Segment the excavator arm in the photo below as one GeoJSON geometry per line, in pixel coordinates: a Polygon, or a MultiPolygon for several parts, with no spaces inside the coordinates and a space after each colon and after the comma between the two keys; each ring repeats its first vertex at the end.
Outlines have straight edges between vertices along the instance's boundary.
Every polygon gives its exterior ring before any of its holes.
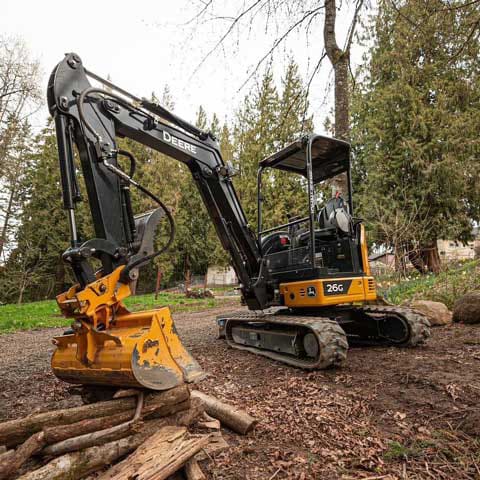
{"type": "Polygon", "coordinates": [[[55,68],[50,78],[48,88],[48,102],[50,113],[54,117],[57,135],[64,206],[68,212],[72,243],[63,258],[70,263],[82,289],[96,278],[88,260],[91,255],[101,260],[102,266],[101,275],[107,275],[124,264],[120,281],[126,283],[136,279],[138,267],[152,259],[159,252],[154,252],[153,234],[159,222],[165,214],[169,218],[172,235],[174,226],[169,212],[156,196],[137,183],[133,176],[136,162],[132,154],[119,149],[116,138],[128,138],[186,164],[190,171],[224,248],[230,254],[233,266],[241,283],[243,296],[250,309],[258,310],[267,307],[269,300],[262,272],[262,260],[257,240],[249,226],[231,180],[232,169],[223,162],[217,141],[211,134],[202,131],[152,101],[136,97],[86,69],[77,54],[69,53],[55,68]],[[80,241],[75,220],[75,205],[80,199],[74,156],[74,145],[78,151],[96,237],[85,242],[80,241]],[[140,189],[159,203],[160,208],[152,213],[134,217],[130,199],[130,187],[140,189]],[[121,156],[127,157],[132,165],[128,173],[120,168],[118,160],[121,156]],[[102,88],[91,85],[90,79],[100,83],[102,88]]]}

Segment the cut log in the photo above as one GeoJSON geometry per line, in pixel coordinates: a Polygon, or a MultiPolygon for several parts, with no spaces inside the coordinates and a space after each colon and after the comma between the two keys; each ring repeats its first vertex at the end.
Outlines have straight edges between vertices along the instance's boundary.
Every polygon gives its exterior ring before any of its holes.
{"type": "Polygon", "coordinates": [[[29,438],[13,452],[8,455],[3,455],[0,459],[0,480],[6,479],[10,477],[33,455],[39,452],[45,445],[45,437],[43,432],[38,432],[29,438]]]}
{"type": "Polygon", "coordinates": [[[187,480],[206,480],[206,477],[200,467],[197,461],[193,458],[192,458],[186,462],[184,469],[187,480]]]}
{"type": "Polygon", "coordinates": [[[54,459],[39,469],[27,473],[16,480],[78,480],[93,472],[97,471],[133,451],[147,439],[164,426],[168,418],[156,419],[144,423],[141,431],[136,434],[99,446],[92,447],[76,452],[68,453],[54,459]]]}
{"type": "Polygon", "coordinates": [[[127,422],[131,417],[131,411],[125,412],[110,416],[84,420],[68,425],[49,427],[45,427],[43,430],[47,444],[54,444],[73,437],[105,429],[127,422]]]}
{"type": "Polygon", "coordinates": [[[163,428],[154,435],[146,440],[134,453],[99,477],[99,480],[124,480],[132,477],[138,480],[164,480],[180,468],[209,442],[209,436],[188,437],[186,427],[171,427],[163,428]]]}
{"type": "MultiPolygon", "coordinates": [[[[63,441],[70,438],[110,428],[117,425],[124,423],[130,420],[132,416],[132,410],[110,416],[84,420],[68,425],[48,427],[43,428],[47,445],[49,445],[63,441]]],[[[177,412],[189,409],[190,405],[190,399],[180,403],[166,406],[151,405],[142,409],[142,418],[158,418],[176,413],[177,412]]]]}
{"type": "MultiPolygon", "coordinates": [[[[188,421],[192,422],[196,420],[193,414],[188,415],[189,411],[180,411],[175,414],[158,419],[146,421],[140,426],[141,430],[136,434],[99,446],[94,446],[78,452],[68,453],[53,460],[39,469],[28,473],[22,476],[19,480],[76,480],[101,469],[106,465],[113,463],[120,458],[133,451],[147,439],[164,427],[168,425],[177,425],[179,421],[188,421]]],[[[189,404],[189,399],[182,404],[184,405],[189,404]]]]}
{"type": "Polygon", "coordinates": [[[134,433],[135,429],[135,422],[127,422],[122,424],[114,426],[110,428],[82,435],[70,438],[54,444],[50,445],[42,450],[42,455],[54,457],[62,455],[66,453],[80,450],[97,445],[99,445],[123,438],[134,433]]]}
{"type": "Polygon", "coordinates": [[[244,435],[253,429],[253,427],[259,422],[254,418],[249,415],[249,414],[242,410],[222,402],[214,397],[195,390],[191,392],[192,398],[199,398],[204,403],[206,412],[211,416],[218,419],[223,424],[238,433],[244,435]]]}
{"type": "MultiPolygon", "coordinates": [[[[113,415],[122,412],[128,412],[132,417],[137,403],[135,397],[124,398],[91,404],[78,407],[46,412],[15,420],[8,421],[0,424],[0,444],[5,444],[8,446],[13,446],[24,441],[26,438],[48,426],[63,425],[72,424],[87,419],[98,418],[113,415]]],[[[149,394],[145,401],[145,409],[154,405],[160,408],[170,406],[185,401],[190,397],[187,385],[181,385],[170,390],[149,394]]]]}

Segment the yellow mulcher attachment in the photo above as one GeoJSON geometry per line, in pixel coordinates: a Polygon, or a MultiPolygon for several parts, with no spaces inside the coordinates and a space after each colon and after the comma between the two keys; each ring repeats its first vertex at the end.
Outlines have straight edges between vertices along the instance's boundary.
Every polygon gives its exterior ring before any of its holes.
{"type": "Polygon", "coordinates": [[[74,319],[71,333],[54,338],[53,342],[57,347],[52,357],[51,363],[54,374],[59,378],[69,383],[80,384],[106,385],[124,387],[143,387],[155,390],[165,390],[186,382],[194,382],[203,376],[201,368],[183,346],[177,333],[168,307],[140,312],[130,312],[121,301],[131,294],[130,286],[119,281],[120,275],[124,267],[121,266],[108,275],[88,285],[82,291],[77,284],[57,297],[57,302],[64,316],[74,319]]]}

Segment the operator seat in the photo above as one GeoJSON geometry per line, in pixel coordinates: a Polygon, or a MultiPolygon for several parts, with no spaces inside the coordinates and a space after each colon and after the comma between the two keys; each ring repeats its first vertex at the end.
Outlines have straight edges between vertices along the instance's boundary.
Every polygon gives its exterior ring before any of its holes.
{"type": "Polygon", "coordinates": [[[320,211],[317,219],[320,231],[330,230],[339,231],[339,233],[347,234],[351,233],[352,223],[352,219],[347,209],[344,199],[340,196],[336,196],[328,201],[327,203],[320,211]]]}
{"type": "MultiPolygon", "coordinates": [[[[344,198],[337,196],[328,201],[323,208],[321,208],[317,216],[317,222],[319,228],[315,229],[315,237],[316,243],[320,241],[329,241],[336,240],[340,237],[346,236],[352,234],[353,225],[352,218],[349,213],[344,198]]],[[[296,246],[307,246],[310,236],[309,229],[299,232],[295,242],[296,246]]]]}

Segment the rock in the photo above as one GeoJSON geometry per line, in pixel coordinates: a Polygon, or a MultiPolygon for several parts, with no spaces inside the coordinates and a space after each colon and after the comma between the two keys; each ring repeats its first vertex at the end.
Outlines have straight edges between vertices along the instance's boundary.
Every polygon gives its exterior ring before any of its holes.
{"type": "Polygon", "coordinates": [[[461,297],[455,302],[453,310],[453,322],[462,322],[467,324],[471,324],[480,323],[480,291],[475,291],[467,294],[461,297]]]}
{"type": "Polygon", "coordinates": [[[417,300],[412,302],[410,306],[413,309],[424,315],[429,321],[431,326],[441,326],[450,324],[452,321],[452,313],[448,309],[446,305],[440,302],[431,301],[425,300],[417,300]]]}

